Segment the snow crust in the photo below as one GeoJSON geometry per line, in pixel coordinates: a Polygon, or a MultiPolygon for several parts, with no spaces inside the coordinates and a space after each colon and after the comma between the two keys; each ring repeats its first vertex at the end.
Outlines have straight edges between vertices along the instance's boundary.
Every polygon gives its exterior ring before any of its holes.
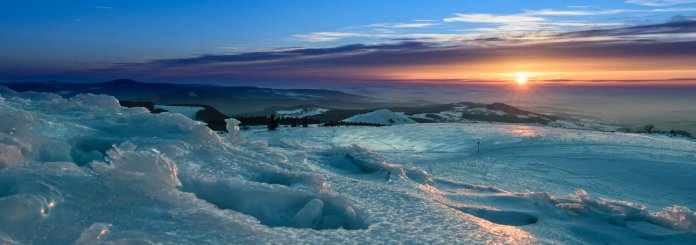
{"type": "Polygon", "coordinates": [[[409,124],[416,123],[415,121],[409,118],[403,113],[396,113],[391,111],[387,109],[379,109],[377,110],[363,114],[358,114],[351,117],[343,120],[346,122],[367,123],[385,125],[392,125],[409,124]]]}
{"type": "Polygon", "coordinates": [[[203,124],[177,113],[150,114],[145,108],[122,108],[114,97],[88,94],[67,98],[47,93],[20,93],[0,87],[0,244],[277,244],[281,243],[316,244],[354,243],[361,244],[457,244],[486,243],[509,244],[549,243],[553,244],[624,243],[693,244],[696,240],[696,221],[693,176],[696,171],[696,143],[684,139],[503,124],[413,124],[382,127],[290,128],[270,132],[262,130],[238,131],[238,120],[227,120],[228,135],[213,132],[203,124]]]}

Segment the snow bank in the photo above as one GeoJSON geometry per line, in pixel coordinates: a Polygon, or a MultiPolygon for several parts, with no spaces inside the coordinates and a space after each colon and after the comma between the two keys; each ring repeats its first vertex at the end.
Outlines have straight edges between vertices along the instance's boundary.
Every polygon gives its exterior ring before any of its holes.
{"type": "Polygon", "coordinates": [[[417,122],[409,118],[402,113],[396,113],[391,111],[387,109],[380,109],[375,111],[363,114],[359,114],[343,120],[343,121],[347,122],[366,123],[385,125],[410,124],[417,122]]]}

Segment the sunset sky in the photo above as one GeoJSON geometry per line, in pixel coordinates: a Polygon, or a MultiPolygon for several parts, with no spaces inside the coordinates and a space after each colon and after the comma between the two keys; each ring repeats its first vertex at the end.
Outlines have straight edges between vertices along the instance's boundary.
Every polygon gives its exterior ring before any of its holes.
{"type": "Polygon", "coordinates": [[[525,73],[530,83],[540,84],[655,85],[696,86],[696,0],[538,1],[483,1],[475,0],[417,1],[413,0],[375,1],[157,1],[60,0],[50,1],[23,0],[5,0],[0,10],[0,82],[53,80],[83,82],[101,81],[125,77],[144,81],[234,84],[310,84],[413,83],[474,84],[507,83],[515,80],[518,73],[525,73]]]}

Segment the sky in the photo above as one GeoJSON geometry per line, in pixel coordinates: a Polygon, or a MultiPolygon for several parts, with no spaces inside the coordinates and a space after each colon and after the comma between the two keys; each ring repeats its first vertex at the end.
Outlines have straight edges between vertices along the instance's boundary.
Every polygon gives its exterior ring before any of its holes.
{"type": "Polygon", "coordinates": [[[126,0],[4,0],[0,5],[0,82],[56,80],[70,82],[96,82],[128,77],[142,81],[259,85],[268,86],[318,86],[368,84],[491,84],[512,82],[520,73],[526,75],[530,83],[559,85],[696,86],[696,13],[696,0],[510,1],[450,0],[364,0],[342,1],[314,0],[205,1],[157,0],[140,1],[126,0]]]}

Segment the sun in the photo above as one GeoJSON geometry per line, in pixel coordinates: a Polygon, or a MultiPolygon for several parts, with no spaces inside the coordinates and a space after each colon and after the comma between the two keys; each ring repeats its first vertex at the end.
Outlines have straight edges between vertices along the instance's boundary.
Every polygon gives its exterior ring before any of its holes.
{"type": "Polygon", "coordinates": [[[516,81],[519,85],[524,85],[526,84],[528,79],[527,78],[528,74],[526,73],[517,73],[516,76],[517,76],[516,81]]]}

